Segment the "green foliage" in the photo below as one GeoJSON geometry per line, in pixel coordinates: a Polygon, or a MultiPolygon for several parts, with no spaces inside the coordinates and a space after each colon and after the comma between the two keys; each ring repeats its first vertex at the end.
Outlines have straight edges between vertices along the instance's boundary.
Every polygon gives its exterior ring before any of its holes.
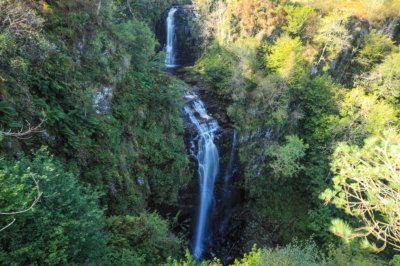
{"type": "MultiPolygon", "coordinates": [[[[180,115],[182,93],[177,82],[160,71],[159,63],[154,51],[157,42],[152,31],[159,16],[169,5],[169,1],[88,1],[82,0],[60,1],[49,1],[41,3],[30,1],[1,1],[0,6],[0,21],[6,21],[6,16],[11,15],[10,22],[0,24],[0,132],[24,130],[28,123],[35,127],[45,115],[46,120],[40,128],[43,132],[28,135],[28,139],[16,139],[4,135],[5,140],[0,142],[1,155],[10,158],[17,156],[17,152],[37,150],[44,144],[56,158],[53,163],[58,169],[51,178],[64,185],[66,192],[53,183],[54,191],[47,186],[43,199],[55,200],[48,195],[71,192],[71,200],[64,195],[59,197],[67,202],[57,205],[57,211],[42,214],[43,202],[34,207],[34,212],[16,218],[17,222],[3,235],[5,251],[1,254],[3,261],[22,264],[36,261],[40,264],[101,264],[102,259],[110,255],[105,245],[111,227],[102,233],[102,222],[105,217],[99,208],[107,208],[106,216],[128,217],[138,215],[149,209],[165,208],[177,205],[179,189],[189,180],[188,162],[183,139],[183,127],[180,115]],[[100,113],[94,98],[106,88],[109,93],[109,101],[100,113]],[[43,216],[43,229],[35,222],[42,219],[39,214],[43,216]],[[22,224],[29,224],[28,219],[37,219],[24,229],[22,224]],[[98,238],[92,247],[82,247],[93,242],[93,238],[98,238]],[[78,192],[74,193],[68,184],[73,184],[78,192]],[[93,185],[83,189],[81,182],[93,185]],[[82,202],[74,198],[81,193],[82,202]],[[14,19],[26,22],[12,24],[14,19]],[[88,210],[80,206],[86,202],[88,210]],[[4,252],[11,252],[8,259],[4,252]],[[80,214],[82,221],[75,217],[80,214]],[[101,195],[92,191],[101,191],[101,195]],[[35,231],[30,236],[29,230],[35,231]],[[93,221],[85,221],[91,217],[93,221]]],[[[140,252],[128,243],[124,251],[114,253],[113,263],[138,264],[151,261],[151,256],[144,252],[155,253],[154,260],[162,263],[179,248],[180,241],[170,235],[165,222],[157,215],[146,217],[147,229],[156,232],[146,243],[148,250],[140,252]]],[[[14,204],[9,207],[24,207],[31,202],[30,193],[16,194],[14,204]]],[[[30,189],[30,180],[22,187],[17,182],[19,176],[15,174],[9,188],[24,191],[30,189]]],[[[123,238],[121,233],[113,234],[113,245],[123,238]]],[[[10,216],[2,221],[2,226],[11,220],[10,216]]],[[[141,233],[133,230],[132,235],[141,233]]]]}
{"type": "Polygon", "coordinates": [[[345,143],[340,144],[334,154],[334,161],[332,165],[332,170],[336,175],[332,178],[333,184],[333,189],[328,189],[321,194],[321,198],[331,202],[338,208],[344,209],[346,213],[358,218],[361,224],[354,230],[341,220],[334,220],[332,230],[337,235],[341,236],[347,242],[356,238],[362,238],[362,246],[374,248],[377,252],[384,250],[387,243],[399,249],[400,243],[399,224],[397,215],[394,214],[398,208],[398,191],[400,187],[398,168],[400,146],[398,141],[399,136],[392,132],[386,132],[380,137],[379,135],[366,139],[364,147],[360,148],[356,146],[349,146],[345,143]],[[370,244],[371,239],[367,239],[367,236],[374,237],[376,244],[370,244]]]}
{"type": "Polygon", "coordinates": [[[332,245],[329,246],[329,250],[327,255],[324,259],[322,265],[327,265],[331,266],[340,265],[353,265],[357,266],[370,265],[387,265],[387,263],[369,250],[360,250],[358,246],[350,244],[351,245],[342,245],[336,247],[332,245]]]}
{"type": "Polygon", "coordinates": [[[365,252],[364,253],[356,252],[353,247],[345,246],[337,247],[331,246],[328,255],[321,254],[314,241],[308,241],[299,244],[297,241],[292,241],[294,242],[284,247],[279,247],[275,249],[257,249],[254,246],[253,250],[240,261],[236,260],[233,265],[237,266],[244,265],[249,265],[253,266],[260,265],[294,265],[298,266],[315,265],[327,266],[342,265],[385,265],[383,261],[379,260],[375,256],[365,252]]]}
{"type": "Polygon", "coordinates": [[[217,265],[221,265],[218,263],[218,259],[214,259],[214,264],[210,263],[210,262],[205,260],[201,261],[200,262],[193,257],[190,253],[189,250],[186,250],[185,257],[184,259],[176,260],[172,260],[170,257],[165,265],[164,263],[164,266],[202,266],[217,265]]]}
{"type": "Polygon", "coordinates": [[[195,70],[201,74],[205,75],[206,81],[209,84],[218,89],[214,92],[227,100],[229,98],[229,94],[231,90],[231,82],[230,78],[232,77],[234,66],[234,56],[232,52],[224,47],[222,47],[216,44],[210,48],[210,52],[205,55],[196,65],[196,69],[195,70]]]}
{"type": "Polygon", "coordinates": [[[399,61],[400,57],[400,52],[395,52],[386,56],[383,62],[375,67],[371,72],[362,74],[358,79],[357,84],[365,88],[367,92],[372,93],[376,93],[378,96],[386,98],[398,97],[400,94],[399,88],[400,84],[399,78],[400,70],[400,65],[399,61]]]}
{"type": "Polygon", "coordinates": [[[212,11],[217,1],[196,1],[204,9],[202,15],[209,14],[205,27],[209,21],[214,21],[213,29],[218,29],[215,37],[219,42],[218,50],[210,46],[196,66],[201,79],[206,82],[208,91],[219,100],[219,113],[227,113],[227,119],[238,131],[240,142],[238,155],[243,171],[243,177],[238,183],[244,191],[249,204],[245,204],[246,217],[242,217],[247,223],[244,236],[247,244],[252,241],[262,245],[270,245],[271,235],[277,237],[280,243],[288,243],[293,236],[307,238],[313,233],[318,244],[324,251],[334,255],[327,258],[319,257],[314,264],[331,265],[362,265],[381,264],[379,260],[354,248],[342,247],[330,251],[330,245],[340,243],[328,229],[332,218],[344,219],[349,226],[356,227],[358,222],[331,205],[324,206],[318,197],[330,184],[332,155],[340,140],[359,145],[367,138],[390,127],[398,129],[398,67],[397,48],[392,39],[396,17],[388,15],[388,9],[393,8],[392,14],[397,13],[392,1],[383,1],[372,6],[368,1],[305,1],[279,1],[226,1],[222,9],[212,11]],[[381,15],[387,19],[385,26],[372,29],[364,36],[365,17],[371,22],[381,15]],[[284,136],[296,136],[296,140],[284,141],[284,136]],[[354,79],[356,88],[346,88],[354,79]]]}
{"type": "Polygon", "coordinates": [[[116,12],[115,16],[122,20],[131,20],[132,18],[136,19],[145,23],[151,27],[151,29],[154,29],[161,16],[161,14],[173,4],[190,4],[190,1],[186,0],[179,0],[175,1],[169,0],[145,0],[147,1],[139,0],[132,0],[122,1],[113,1],[112,7],[116,12]]]}
{"type": "MultiPolygon", "coordinates": [[[[159,72],[160,66],[154,50],[157,44],[152,31],[161,15],[173,1],[152,0],[100,1],[73,0],[65,1],[54,0],[42,1],[15,0],[0,2],[0,151],[2,156],[0,174],[2,185],[0,197],[2,212],[29,208],[37,193],[32,175],[38,180],[43,196],[33,209],[18,215],[1,217],[2,227],[16,218],[16,222],[0,234],[1,242],[0,260],[4,264],[92,264],[154,265],[206,265],[210,262],[197,262],[188,252],[185,259],[179,260],[182,241],[169,232],[167,220],[152,212],[157,209],[169,212],[178,207],[179,192],[190,179],[180,114],[181,90],[174,79],[159,72]],[[22,126],[39,124],[44,115],[47,121],[42,125],[43,132],[29,135],[29,139],[13,139],[2,134],[8,130],[19,131],[22,126]],[[110,89],[110,101],[105,112],[98,112],[94,99],[105,87],[110,89]],[[57,160],[40,151],[30,160],[17,152],[38,150],[44,143],[57,160]],[[105,217],[98,205],[108,209],[105,217]]],[[[399,52],[391,39],[399,8],[397,0],[385,1],[370,5],[368,1],[302,1],[294,4],[287,1],[246,0],[216,1],[195,0],[201,17],[192,23],[204,21],[202,38],[214,35],[219,43],[205,49],[205,53],[192,70],[203,83],[208,96],[216,101],[216,115],[222,123],[229,123],[238,130],[240,170],[241,177],[236,185],[244,190],[247,204],[238,207],[239,218],[248,223],[243,237],[246,242],[256,241],[261,244],[289,243],[294,235],[306,240],[312,233],[329,257],[321,256],[313,243],[293,244],[283,248],[255,250],[242,261],[250,265],[286,264],[357,265],[380,264],[379,260],[350,246],[336,248],[329,245],[338,241],[327,229],[332,218],[338,218],[335,233],[352,237],[358,224],[331,205],[324,206],[317,196],[329,186],[331,171],[329,164],[338,141],[360,145],[364,139],[398,125],[399,52]],[[363,25],[357,18],[365,18],[372,23],[386,21],[383,29],[373,29],[361,40],[363,25]],[[355,82],[356,88],[349,90],[341,87],[341,75],[355,82]],[[336,72],[327,72],[330,62],[336,72]],[[356,50],[351,44],[360,45],[356,50]]],[[[335,154],[334,159],[346,165],[342,175],[353,169],[371,180],[383,173],[390,174],[382,166],[377,170],[372,163],[360,170],[360,158],[377,161],[366,149],[351,147],[352,153],[341,160],[335,154]]],[[[379,210],[379,219],[388,223],[387,208],[395,208],[394,201],[385,199],[379,210]]],[[[373,189],[365,192],[370,203],[378,206],[373,189]]],[[[329,191],[340,198],[334,203],[344,206],[342,194],[329,191]]],[[[383,148],[380,141],[373,142],[368,149],[383,148]]],[[[382,182],[392,189],[397,189],[395,182],[382,182]]],[[[394,140],[387,151],[398,149],[394,140]]],[[[334,186],[344,185],[333,178],[334,186]]]]}
{"type": "Polygon", "coordinates": [[[392,266],[396,265],[400,265],[400,255],[395,255],[391,261],[390,261],[389,265],[392,266]]]}
{"type": "Polygon", "coordinates": [[[126,150],[127,156],[124,160],[132,167],[125,178],[136,183],[137,178],[142,178],[145,183],[140,189],[149,195],[145,198],[156,204],[172,204],[176,202],[180,186],[188,180],[187,159],[183,139],[177,135],[183,132],[183,126],[180,117],[180,109],[181,105],[178,87],[172,82],[165,81],[163,75],[148,75],[144,78],[142,73],[133,73],[115,95],[114,102],[113,115],[118,122],[119,127],[124,128],[126,137],[125,141],[129,143],[130,150],[126,150]]]}
{"type": "Polygon", "coordinates": [[[273,151],[271,155],[274,159],[270,164],[270,166],[273,170],[274,173],[277,178],[281,177],[285,178],[289,178],[293,177],[301,171],[305,167],[300,164],[299,160],[305,156],[305,151],[307,147],[299,137],[291,135],[293,136],[285,136],[286,144],[275,151],[273,151]]]}
{"type": "Polygon", "coordinates": [[[159,265],[167,260],[167,258],[172,256],[176,257],[179,253],[181,241],[168,231],[167,222],[155,213],[151,214],[142,213],[140,216],[132,217],[134,216],[114,216],[107,219],[107,228],[112,234],[111,240],[109,244],[110,250],[109,259],[109,263],[113,265],[159,265]]]}
{"type": "Polygon", "coordinates": [[[283,77],[289,79],[294,77],[292,76],[299,76],[304,70],[304,60],[302,54],[304,50],[301,42],[299,37],[293,39],[288,35],[284,35],[279,37],[274,44],[270,49],[270,53],[266,55],[266,65],[270,70],[279,74],[283,77]]]}
{"type": "Polygon", "coordinates": [[[40,191],[44,193],[34,209],[24,213],[2,217],[3,223],[15,217],[16,222],[0,235],[2,245],[0,253],[0,261],[4,264],[61,264],[65,263],[88,264],[100,264],[107,252],[106,244],[108,236],[102,229],[103,221],[103,213],[97,205],[98,193],[94,192],[78,183],[73,173],[64,170],[64,166],[49,156],[45,149],[41,149],[34,156],[33,160],[23,157],[18,161],[0,161],[1,165],[0,173],[2,188],[0,199],[1,203],[1,212],[7,212],[23,210],[30,206],[34,199],[36,191],[34,180],[38,182],[40,191]]]}
{"type": "Polygon", "coordinates": [[[254,266],[259,265],[296,265],[300,266],[313,265],[318,265],[320,260],[318,250],[315,243],[307,243],[304,245],[300,245],[295,242],[293,243],[281,248],[271,249],[258,249],[253,246],[253,250],[240,261],[236,260],[233,265],[238,266],[243,265],[250,265],[254,266]]]}
{"type": "Polygon", "coordinates": [[[351,43],[352,37],[348,30],[346,26],[348,22],[349,16],[346,12],[337,10],[335,9],[327,16],[322,19],[322,25],[314,39],[315,42],[320,44],[321,47],[323,47],[318,63],[323,60],[328,62],[334,60],[342,50],[350,47],[351,43]]]}
{"type": "Polygon", "coordinates": [[[149,31],[146,25],[142,22],[135,20],[130,20],[127,22],[113,25],[113,30],[120,45],[124,48],[126,55],[130,57],[132,63],[138,68],[143,66],[150,58],[154,54],[155,44],[155,40],[152,32],[149,31]]]}
{"type": "Polygon", "coordinates": [[[370,29],[370,32],[365,36],[364,41],[354,57],[354,61],[359,65],[361,72],[368,71],[370,70],[372,65],[382,62],[385,57],[394,49],[394,43],[388,35],[383,35],[379,33],[374,29],[370,29]]]}
{"type": "Polygon", "coordinates": [[[301,6],[297,6],[289,5],[284,7],[287,14],[286,18],[287,22],[287,26],[283,26],[283,30],[289,33],[298,36],[302,36],[300,37],[305,39],[312,38],[317,24],[316,15],[315,9],[307,5],[301,6]]]}
{"type": "Polygon", "coordinates": [[[366,94],[363,89],[357,88],[359,89],[354,89],[345,94],[343,101],[340,101],[340,118],[335,126],[334,132],[343,136],[343,139],[352,143],[361,144],[364,139],[372,134],[380,132],[390,127],[396,126],[398,110],[396,110],[394,105],[378,96],[378,94],[366,94]]]}

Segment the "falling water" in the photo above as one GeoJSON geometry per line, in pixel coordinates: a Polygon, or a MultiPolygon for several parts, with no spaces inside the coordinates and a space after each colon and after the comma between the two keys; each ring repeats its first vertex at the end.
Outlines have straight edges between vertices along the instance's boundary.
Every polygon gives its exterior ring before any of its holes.
{"type": "MultiPolygon", "coordinates": [[[[207,114],[205,105],[193,91],[184,96],[186,104],[183,110],[188,119],[189,123],[193,125],[194,133],[195,137],[191,139],[189,148],[190,154],[197,160],[198,164],[199,192],[197,215],[192,242],[192,251],[195,258],[201,259],[206,248],[206,241],[212,238],[210,231],[210,223],[212,219],[212,203],[215,202],[214,191],[214,186],[219,174],[219,155],[217,146],[214,142],[216,133],[219,129],[218,122],[207,114]]],[[[166,48],[166,55],[165,64],[168,69],[172,69],[177,67],[176,60],[177,53],[176,49],[175,18],[175,14],[178,10],[178,7],[173,7],[169,10],[166,22],[167,37],[166,48]]],[[[234,154],[236,142],[236,132],[235,130],[231,157],[224,175],[224,186],[223,197],[229,201],[231,192],[229,186],[229,181],[236,171],[234,167],[234,154]]]]}
{"type": "Polygon", "coordinates": [[[198,170],[200,190],[199,204],[197,218],[197,222],[194,234],[193,245],[193,255],[197,258],[201,258],[204,248],[204,241],[206,237],[207,225],[209,218],[210,206],[214,199],[214,185],[219,172],[219,157],[218,150],[214,142],[215,134],[219,127],[218,122],[208,115],[204,103],[195,96],[193,101],[187,104],[184,108],[185,113],[187,114],[191,122],[195,127],[198,135],[192,140],[192,146],[196,146],[197,152],[193,153],[198,162],[198,170]],[[193,144],[197,142],[197,146],[193,144]]]}
{"type": "Polygon", "coordinates": [[[237,169],[234,164],[235,160],[235,152],[237,140],[237,134],[236,130],[234,130],[233,135],[233,140],[232,145],[229,162],[228,162],[224,175],[223,197],[222,200],[223,207],[222,209],[226,215],[220,224],[219,229],[218,229],[221,234],[225,229],[231,217],[231,212],[230,212],[232,200],[231,201],[232,192],[230,186],[230,180],[234,175],[237,171],[237,169]]]}
{"type": "Polygon", "coordinates": [[[236,170],[236,168],[234,168],[234,158],[236,145],[237,139],[237,133],[235,129],[233,135],[233,140],[232,147],[230,155],[230,159],[227,166],[225,173],[225,177],[224,180],[225,184],[223,185],[227,186],[229,183],[230,178],[235,174],[236,170]]]}
{"type": "Polygon", "coordinates": [[[175,40],[175,14],[178,9],[176,7],[172,7],[169,11],[168,16],[166,20],[166,25],[167,29],[166,30],[167,34],[166,49],[166,56],[165,63],[168,68],[172,68],[176,66],[175,63],[176,60],[175,55],[175,46],[174,48],[175,40]]]}

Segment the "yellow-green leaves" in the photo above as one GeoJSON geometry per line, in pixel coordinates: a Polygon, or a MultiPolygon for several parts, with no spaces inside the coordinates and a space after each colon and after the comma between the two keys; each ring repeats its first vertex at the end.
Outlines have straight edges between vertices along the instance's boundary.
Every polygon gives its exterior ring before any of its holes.
{"type": "Polygon", "coordinates": [[[338,10],[334,10],[327,16],[323,18],[322,22],[322,26],[314,39],[315,42],[320,44],[321,49],[322,49],[318,63],[322,61],[331,61],[335,59],[341,51],[345,49],[350,47],[350,42],[353,38],[346,27],[349,17],[347,13],[338,10]]]}
{"type": "Polygon", "coordinates": [[[292,34],[300,36],[305,39],[312,37],[317,29],[319,17],[315,11],[312,7],[306,5],[302,6],[297,6],[289,5],[285,7],[285,11],[287,14],[286,19],[288,24],[282,28],[286,31],[292,34]]]}
{"type": "Polygon", "coordinates": [[[266,56],[266,65],[268,69],[279,74],[283,77],[289,79],[300,74],[304,71],[304,64],[303,53],[304,49],[301,42],[300,38],[292,38],[286,34],[277,39],[276,41],[269,50],[269,52],[266,56]]]}
{"type": "Polygon", "coordinates": [[[333,225],[331,228],[332,232],[344,238],[346,242],[358,237],[362,237],[373,236],[376,241],[383,241],[382,245],[374,250],[378,252],[384,249],[387,243],[398,249],[400,246],[400,219],[398,214],[400,213],[400,193],[399,189],[400,183],[400,136],[393,132],[386,132],[381,134],[377,133],[375,137],[371,137],[365,141],[364,147],[350,146],[346,144],[341,144],[334,155],[333,172],[335,173],[333,190],[328,188],[320,197],[333,203],[338,208],[344,209],[346,213],[358,218],[361,223],[359,227],[353,230],[345,223],[339,220],[332,221],[333,225]]]}

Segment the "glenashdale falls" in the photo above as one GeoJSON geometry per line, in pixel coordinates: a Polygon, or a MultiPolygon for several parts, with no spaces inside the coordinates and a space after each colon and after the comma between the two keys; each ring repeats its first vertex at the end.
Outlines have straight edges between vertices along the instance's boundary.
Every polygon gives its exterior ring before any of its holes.
{"type": "Polygon", "coordinates": [[[169,0],[0,0],[0,265],[100,265],[231,266],[284,265],[308,266],[365,265],[400,265],[400,0],[169,0]]]}

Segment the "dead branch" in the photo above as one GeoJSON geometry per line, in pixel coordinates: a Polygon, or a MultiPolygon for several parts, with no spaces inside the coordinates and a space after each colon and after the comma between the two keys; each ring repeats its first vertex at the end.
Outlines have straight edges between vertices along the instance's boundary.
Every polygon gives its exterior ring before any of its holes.
{"type": "Polygon", "coordinates": [[[44,20],[38,16],[37,16],[36,12],[24,3],[22,2],[17,2],[12,4],[4,3],[0,3],[0,28],[7,28],[9,31],[17,36],[31,39],[37,36],[37,31],[41,26],[43,24],[44,20]]]}
{"type": "Polygon", "coordinates": [[[31,134],[36,133],[40,133],[44,131],[45,130],[40,130],[40,128],[42,125],[46,120],[47,119],[43,119],[37,126],[32,127],[30,123],[27,120],[26,122],[28,126],[25,130],[23,125],[20,130],[16,132],[12,132],[11,130],[4,132],[0,131],[0,135],[2,135],[8,137],[14,137],[20,139],[29,139],[33,136],[30,136],[31,134]]]}

